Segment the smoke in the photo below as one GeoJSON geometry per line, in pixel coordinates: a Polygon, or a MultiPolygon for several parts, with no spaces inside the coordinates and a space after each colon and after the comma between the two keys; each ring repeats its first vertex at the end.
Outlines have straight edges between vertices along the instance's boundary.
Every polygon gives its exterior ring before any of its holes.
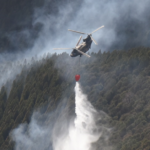
{"type": "MultiPolygon", "coordinates": [[[[114,0],[115,1],[107,0],[95,0],[94,2],[90,0],[74,1],[67,0],[61,1],[56,1],[46,0],[41,3],[44,4],[40,7],[39,5],[34,7],[34,13],[29,14],[32,16],[26,18],[32,18],[29,24],[33,27],[29,29],[27,25],[25,25],[29,23],[24,23],[23,27],[19,31],[14,28],[13,32],[8,32],[7,37],[12,44],[13,42],[16,51],[10,48],[9,52],[0,52],[0,61],[5,69],[4,73],[0,67],[0,72],[3,72],[1,76],[0,83],[0,87],[8,80],[15,78],[17,74],[21,72],[22,67],[15,66],[11,68],[8,62],[10,62],[13,64],[18,64],[18,60],[23,66],[23,60],[25,59],[29,60],[36,55],[41,57],[44,54],[49,52],[52,53],[61,53],[65,51],[63,50],[54,51],[53,48],[73,48],[76,44],[78,40],[80,35],[76,33],[72,33],[66,30],[71,29],[84,32],[89,33],[103,25],[106,26],[93,34],[94,39],[96,40],[99,45],[97,46],[92,44],[90,51],[92,52],[96,52],[101,49],[103,53],[103,51],[111,51],[115,49],[126,49],[134,47],[143,46],[150,46],[150,37],[149,33],[150,29],[150,10],[148,6],[150,5],[150,1],[148,0],[143,1],[137,0],[132,0],[132,2],[129,0],[124,1],[114,0]],[[30,45],[26,50],[22,51],[22,47],[26,47],[26,45],[30,45]]],[[[66,52],[70,54],[71,50],[68,50],[66,52]]],[[[86,36],[83,35],[84,39],[86,36]]],[[[15,20],[17,21],[17,16],[15,20]]],[[[13,26],[16,24],[14,22],[13,26]]]]}
{"type": "Polygon", "coordinates": [[[15,143],[15,150],[27,150],[25,149],[32,150],[69,150],[71,149],[76,150],[86,150],[97,149],[97,145],[99,149],[111,149],[108,144],[111,131],[111,129],[107,127],[106,120],[108,120],[108,116],[103,112],[97,112],[88,100],[86,95],[82,93],[79,83],[76,83],[75,92],[75,113],[76,115],[74,119],[69,119],[65,114],[65,108],[62,109],[63,106],[61,104],[61,110],[60,108],[50,114],[41,114],[37,112],[34,113],[29,124],[22,124],[17,128],[12,131],[11,135],[12,139],[15,143]]]}
{"type": "MultiPolygon", "coordinates": [[[[90,33],[102,25],[106,26],[92,35],[98,43],[99,47],[92,44],[92,51],[97,51],[100,49],[103,51],[111,51],[115,49],[128,49],[133,47],[144,46],[150,46],[149,42],[150,38],[149,39],[150,21],[149,22],[150,15],[148,7],[150,3],[148,0],[142,2],[139,0],[133,0],[132,2],[129,0],[122,2],[118,0],[110,1],[112,0],[100,0],[102,1],[96,0],[97,1],[86,0],[73,2],[69,2],[62,6],[58,6],[58,11],[56,15],[48,15],[46,7],[50,1],[46,0],[46,5],[41,9],[45,11],[44,12],[38,11],[37,10],[38,14],[45,14],[47,15],[42,15],[36,19],[34,23],[40,22],[39,23],[43,24],[43,29],[40,33],[39,40],[44,39],[45,43],[44,51],[49,51],[54,52],[51,48],[58,47],[67,47],[71,48],[75,46],[80,34],[71,33],[66,29],[71,29],[87,33],[90,33]]],[[[66,52],[70,53],[71,50],[66,52]]],[[[34,45],[36,46],[39,42],[34,45]]]]}
{"type": "Polygon", "coordinates": [[[129,0],[124,1],[114,0],[100,0],[102,1],[97,0],[93,1],[89,0],[75,1],[65,0],[61,1],[57,0],[56,1],[48,0],[41,1],[41,0],[36,1],[32,0],[34,2],[28,1],[25,3],[27,7],[23,7],[23,10],[15,4],[14,5],[17,10],[20,11],[23,11],[22,15],[16,15],[17,11],[13,11],[13,7],[2,3],[3,8],[5,5],[9,8],[10,6],[10,15],[7,15],[7,11],[5,9],[1,9],[2,11],[0,18],[5,24],[0,26],[0,32],[5,27],[5,31],[8,27],[7,35],[8,41],[12,43],[17,51],[23,50],[22,49],[19,43],[23,43],[23,45],[33,45],[32,49],[36,49],[36,52],[39,52],[38,48],[42,51],[52,51],[52,47],[59,46],[71,47],[75,46],[77,38],[80,35],[74,33],[72,34],[66,31],[69,28],[85,32],[90,33],[94,30],[102,25],[105,25],[105,28],[93,34],[93,35],[99,44],[98,48],[94,45],[92,46],[92,50],[102,49],[102,51],[109,51],[117,48],[122,49],[130,48],[134,46],[149,46],[149,41],[150,19],[149,0],[142,1],[138,0],[132,0],[132,2],[129,0]],[[30,8],[30,13],[25,13],[25,10],[30,8]],[[14,22],[11,24],[8,22],[14,22]],[[40,44],[40,47],[36,46],[40,44]],[[3,26],[6,24],[7,26],[3,26]]]}

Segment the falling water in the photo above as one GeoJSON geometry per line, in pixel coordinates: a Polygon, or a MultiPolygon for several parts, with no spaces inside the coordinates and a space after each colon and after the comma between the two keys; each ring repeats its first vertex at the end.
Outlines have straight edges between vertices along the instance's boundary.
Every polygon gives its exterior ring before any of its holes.
{"type": "Polygon", "coordinates": [[[106,127],[106,121],[108,117],[104,112],[100,111],[100,112],[96,111],[88,100],[86,95],[82,91],[79,83],[77,81],[75,88],[75,112],[76,116],[68,125],[69,119],[64,116],[64,109],[61,113],[59,108],[54,112],[46,116],[46,121],[41,121],[39,116],[43,116],[39,112],[35,112],[32,116],[31,121],[28,125],[26,124],[21,124],[18,128],[14,129],[11,135],[12,138],[15,143],[15,150],[71,150],[98,150],[96,149],[103,150],[111,150],[111,148],[108,144],[110,133],[111,132],[110,128],[106,127]]]}
{"type": "MultiPolygon", "coordinates": [[[[86,95],[82,93],[82,91],[79,83],[77,82],[76,81],[75,92],[75,109],[76,117],[73,124],[71,124],[67,135],[60,138],[55,139],[53,143],[54,149],[55,150],[88,150],[92,149],[93,150],[94,148],[92,144],[99,140],[100,137],[103,137],[104,142],[108,141],[110,132],[111,130],[103,125],[98,124],[98,122],[102,122],[103,119],[107,117],[109,117],[103,112],[97,112],[88,100],[86,95]]],[[[99,145],[101,145],[101,141],[99,141],[99,145]]],[[[103,146],[101,147],[104,147],[104,145],[102,144],[103,146]]],[[[107,144],[106,143],[105,148],[107,144]]]]}

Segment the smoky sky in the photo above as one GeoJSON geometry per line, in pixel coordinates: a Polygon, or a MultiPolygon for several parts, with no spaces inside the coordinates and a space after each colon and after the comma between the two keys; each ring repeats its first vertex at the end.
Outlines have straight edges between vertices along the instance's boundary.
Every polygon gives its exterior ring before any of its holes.
{"type": "MultiPolygon", "coordinates": [[[[99,27],[104,25],[105,27],[96,32],[92,36],[98,42],[98,46],[93,43],[91,47],[90,52],[96,52],[101,49],[102,52],[107,51],[112,51],[116,49],[120,49],[119,50],[142,46],[150,46],[150,1],[148,0],[143,1],[139,0],[126,0],[122,1],[116,0],[78,0],[74,1],[70,0],[32,0],[20,1],[16,0],[8,1],[0,0],[0,62],[2,67],[0,69],[1,76],[0,83],[3,83],[9,79],[14,79],[17,73],[21,72],[21,67],[15,66],[19,62],[23,65],[23,60],[31,60],[32,57],[39,56],[42,58],[43,54],[48,53],[59,53],[66,52],[70,54],[71,50],[62,50],[54,51],[53,48],[74,48],[79,38],[80,34],[69,32],[68,29],[76,30],[81,32],[90,33],[99,27]],[[13,63],[13,67],[11,67],[13,63]]],[[[87,37],[83,34],[83,38],[87,37]]],[[[2,85],[0,84],[0,88],[2,85]]]]}
{"type": "MultiPolygon", "coordinates": [[[[86,33],[90,33],[94,30],[103,25],[106,27],[98,31],[93,34],[94,39],[98,42],[98,46],[92,45],[92,51],[97,51],[101,49],[103,51],[112,51],[115,49],[127,49],[135,47],[144,46],[149,46],[150,35],[149,34],[150,29],[149,28],[149,22],[150,15],[148,5],[149,7],[150,2],[146,1],[142,2],[138,0],[129,1],[129,0],[124,1],[114,0],[115,1],[107,0],[95,1],[87,0],[71,2],[71,1],[62,5],[57,5],[58,10],[52,15],[48,13],[48,5],[50,1],[47,0],[42,8],[37,9],[34,15],[34,24],[41,23],[43,27],[34,45],[33,49],[37,49],[42,48],[44,52],[49,51],[53,53],[55,52],[60,53],[64,51],[53,51],[52,48],[72,48],[75,46],[80,35],[78,34],[67,31],[67,29],[71,29],[84,32],[86,33]]],[[[69,53],[71,51],[65,51],[69,53]]]]}
{"type": "Polygon", "coordinates": [[[67,29],[69,28],[80,31],[89,33],[104,24],[105,28],[100,31],[96,32],[93,36],[100,45],[97,47],[93,46],[94,51],[101,49],[103,51],[111,51],[115,49],[127,49],[140,46],[150,46],[150,37],[149,33],[150,29],[150,12],[149,8],[150,4],[150,1],[146,0],[145,1],[135,0],[130,1],[130,0],[123,1],[115,0],[94,0],[96,1],[88,0],[75,0],[77,1],[65,0],[61,1],[57,0],[47,0],[43,1],[39,0],[35,1],[36,0],[21,2],[17,2],[17,0],[7,1],[1,0],[0,18],[1,22],[0,27],[0,34],[1,51],[6,48],[9,52],[14,51],[19,51],[26,50],[33,47],[35,48],[38,42],[38,48],[40,43],[40,48],[49,47],[48,40],[51,46],[63,46],[67,47],[69,46],[74,47],[77,41],[78,34],[68,33],[67,29]]]}

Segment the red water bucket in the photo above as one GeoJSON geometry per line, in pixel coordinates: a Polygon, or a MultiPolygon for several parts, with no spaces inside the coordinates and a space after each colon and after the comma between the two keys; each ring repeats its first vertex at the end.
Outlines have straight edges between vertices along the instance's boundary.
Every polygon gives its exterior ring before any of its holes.
{"type": "Polygon", "coordinates": [[[79,81],[80,77],[81,76],[77,74],[76,76],[75,74],[75,80],[78,81],[79,81]]]}

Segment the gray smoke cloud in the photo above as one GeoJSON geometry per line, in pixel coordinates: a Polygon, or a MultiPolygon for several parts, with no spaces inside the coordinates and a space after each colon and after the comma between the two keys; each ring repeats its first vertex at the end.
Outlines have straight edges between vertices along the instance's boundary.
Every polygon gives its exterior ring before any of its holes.
{"type": "Polygon", "coordinates": [[[80,87],[79,83],[76,83],[75,92],[75,113],[76,115],[74,119],[69,119],[65,113],[65,108],[60,107],[56,111],[49,114],[40,114],[39,112],[35,112],[32,116],[30,124],[22,124],[17,128],[12,131],[11,137],[15,144],[15,150],[61,150],[71,150],[69,149],[78,150],[93,150],[99,149],[110,150],[113,148],[108,144],[111,131],[111,128],[106,127],[108,124],[106,123],[109,117],[103,112],[97,112],[88,100],[86,95],[82,93],[81,87],[80,87]]]}
{"type": "MultiPolygon", "coordinates": [[[[99,44],[99,46],[92,45],[92,51],[97,51],[100,49],[103,51],[111,51],[115,49],[126,49],[134,47],[143,46],[150,46],[149,41],[149,35],[150,27],[149,29],[150,20],[149,22],[150,15],[148,5],[149,7],[150,2],[147,0],[143,2],[139,0],[133,0],[132,2],[128,0],[124,1],[124,2],[117,0],[112,1],[108,0],[107,1],[103,0],[99,1],[99,0],[94,1],[88,0],[84,0],[80,2],[75,2],[81,4],[76,7],[71,3],[67,3],[64,7],[60,6],[58,11],[57,16],[47,16],[47,15],[39,17],[35,22],[39,22],[43,25],[43,29],[40,34],[40,38],[45,39],[43,38],[50,40],[45,45],[44,51],[47,51],[52,50],[53,47],[74,47],[80,35],[75,33],[70,33],[67,29],[71,29],[87,33],[91,32],[102,25],[106,27],[93,34],[93,36],[99,44]]],[[[50,1],[46,1],[46,5],[50,1]]],[[[47,9],[44,9],[44,14],[47,9]]],[[[45,41],[47,40],[42,40],[45,41]]]]}
{"type": "MultiPolygon", "coordinates": [[[[40,7],[36,7],[32,16],[33,20],[32,24],[33,28],[40,28],[37,31],[35,41],[32,37],[33,32],[27,30],[27,28],[18,33],[14,33],[10,35],[7,35],[14,44],[16,48],[19,43],[15,37],[23,35],[28,42],[34,47],[26,49],[26,51],[19,51],[19,45],[17,52],[4,53],[0,53],[0,60],[1,64],[5,70],[0,68],[1,77],[0,82],[0,88],[7,80],[11,79],[13,80],[20,71],[21,73],[21,67],[10,67],[9,62],[16,65],[18,61],[21,62],[25,59],[29,60],[36,55],[40,57],[45,53],[61,53],[65,51],[63,50],[54,51],[53,48],[73,48],[76,44],[78,40],[80,35],[76,33],[72,33],[66,30],[71,29],[84,32],[89,33],[96,29],[102,25],[106,26],[93,34],[94,39],[98,42],[98,46],[92,44],[91,52],[95,52],[101,49],[103,53],[103,51],[111,51],[115,49],[126,49],[139,46],[150,46],[150,37],[149,33],[150,29],[149,27],[150,23],[150,14],[149,9],[150,1],[148,0],[143,1],[137,0],[128,0],[124,1],[114,0],[115,1],[107,0],[97,0],[93,1],[89,0],[75,1],[71,1],[67,0],[62,2],[58,1],[45,0],[43,5],[40,7]]],[[[71,50],[68,50],[66,52],[70,54],[71,50]]]]}

